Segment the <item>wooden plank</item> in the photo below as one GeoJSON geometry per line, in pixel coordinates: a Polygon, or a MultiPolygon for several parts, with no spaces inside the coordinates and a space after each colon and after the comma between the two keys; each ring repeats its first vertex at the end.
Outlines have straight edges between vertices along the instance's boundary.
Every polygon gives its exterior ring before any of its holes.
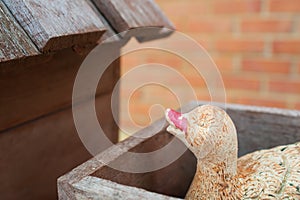
{"type": "Polygon", "coordinates": [[[239,145],[239,156],[261,149],[266,149],[277,146],[281,145],[290,144],[295,142],[300,141],[300,111],[261,107],[248,106],[234,105],[230,105],[227,109],[228,114],[230,115],[237,128],[239,145]]]}
{"type": "Polygon", "coordinates": [[[166,17],[159,8],[153,0],[142,0],[144,1],[136,0],[92,0],[104,16],[118,33],[123,33],[123,36],[126,37],[135,36],[140,41],[146,41],[160,38],[165,37],[171,34],[174,27],[170,21],[166,17]],[[157,27],[154,29],[143,29],[147,27],[157,27]]]}
{"type": "Polygon", "coordinates": [[[104,199],[109,200],[113,200],[117,198],[123,197],[125,198],[121,198],[125,200],[136,199],[147,200],[151,199],[162,200],[175,200],[179,198],[170,198],[166,196],[160,194],[149,192],[145,190],[134,187],[130,187],[117,184],[111,181],[106,180],[97,178],[97,177],[88,176],[73,185],[75,193],[74,195],[76,199],[85,200],[91,199],[96,200],[104,199]]]}
{"type": "Polygon", "coordinates": [[[39,54],[38,50],[37,49],[30,39],[19,25],[14,19],[14,18],[6,7],[3,3],[4,2],[0,1],[0,28],[1,32],[0,37],[0,62],[22,58],[29,56],[33,56],[39,54]]]}
{"type": "MultiPolygon", "coordinates": [[[[176,197],[182,197],[186,193],[191,182],[196,169],[196,158],[188,151],[187,151],[175,161],[171,163],[167,166],[161,169],[144,173],[130,173],[119,171],[108,166],[104,166],[90,175],[104,179],[113,181],[117,183],[126,185],[128,186],[142,188],[149,191],[176,197]]],[[[164,130],[157,133],[155,131],[155,136],[148,138],[129,150],[131,152],[142,153],[153,152],[163,147],[171,142],[175,138],[164,130]]],[[[146,161],[131,160],[124,154],[111,162],[111,166],[124,166],[128,167],[139,166],[150,166],[154,167],[156,163],[155,160],[160,160],[166,152],[160,152],[159,155],[153,156],[146,161]]],[[[185,148],[179,140],[175,139],[172,143],[179,149],[184,149],[185,148]]],[[[168,157],[172,154],[168,151],[166,157],[168,157]]],[[[143,134],[148,131],[144,129],[143,134]]],[[[142,135],[137,135],[135,136],[139,137],[142,135]]]]}
{"type": "Polygon", "coordinates": [[[17,0],[13,1],[9,0],[3,0],[12,13],[42,53],[43,52],[52,51],[70,47],[74,45],[92,43],[96,43],[104,32],[105,28],[103,24],[94,11],[86,1],[87,0],[66,1],[56,0],[49,1],[39,0],[17,0]]]}
{"type": "MultiPolygon", "coordinates": [[[[78,69],[85,58],[85,55],[79,55],[71,49],[65,49],[43,57],[40,60],[34,59],[26,64],[24,62],[11,65],[6,65],[2,64],[0,68],[0,88],[1,92],[0,105],[0,131],[13,127],[25,122],[64,108],[71,107],[73,86],[78,69]]],[[[96,94],[98,95],[111,93],[119,77],[120,64],[118,59],[106,70],[99,83],[96,94]]],[[[120,49],[119,45],[112,45],[112,43],[107,51],[103,50],[103,54],[99,53],[100,58],[106,56],[106,53],[111,53],[111,51],[118,53],[120,49]]]]}
{"type": "Polygon", "coordinates": [[[165,28],[167,27],[164,27],[159,29],[155,29],[151,31],[150,31],[151,29],[147,31],[147,29],[146,28],[143,32],[145,33],[141,33],[137,34],[136,38],[138,42],[145,42],[162,38],[170,36],[174,31],[175,28],[171,27],[165,28]]]}
{"type": "MultiPolygon", "coordinates": [[[[81,180],[88,176],[93,176],[115,182],[111,188],[117,190],[127,184],[129,190],[133,186],[148,190],[144,192],[146,197],[149,191],[156,192],[161,194],[170,195],[165,198],[172,198],[169,196],[174,196],[183,198],[193,176],[196,163],[195,158],[189,150],[180,159],[164,168],[154,172],[135,174],[118,171],[107,166],[103,163],[115,163],[124,166],[130,165],[138,161],[130,160],[126,156],[126,152],[130,151],[137,152],[147,152],[155,150],[168,143],[173,137],[164,130],[158,131],[157,127],[160,127],[165,121],[163,119],[140,131],[128,139],[107,150],[73,170],[64,176],[60,177],[58,184],[60,195],[60,199],[69,199],[64,198],[66,194],[72,195],[74,190],[69,189],[79,185],[81,180]],[[144,138],[150,135],[154,136],[150,138],[144,138]]],[[[224,108],[232,118],[237,127],[239,140],[239,154],[242,155],[254,150],[284,144],[293,143],[300,140],[300,112],[288,110],[228,104],[224,106],[224,104],[214,104],[224,108]]],[[[191,102],[184,110],[190,110],[199,105],[206,104],[209,102],[191,102]]],[[[120,196],[115,199],[121,199],[125,196],[120,196]]],[[[90,190],[85,194],[90,194],[90,190]]]]}
{"type": "Polygon", "coordinates": [[[116,42],[120,42],[121,38],[119,36],[111,27],[103,16],[99,13],[99,18],[102,22],[104,25],[106,29],[106,31],[103,35],[98,42],[99,44],[108,43],[116,42]]]}
{"type": "MultiPolygon", "coordinates": [[[[0,189],[1,199],[21,199],[25,200],[38,199],[57,199],[56,182],[57,178],[91,157],[83,145],[79,138],[75,128],[71,109],[68,109],[43,117],[39,119],[7,131],[0,134],[0,169],[1,185],[0,189]]],[[[96,99],[96,111],[99,115],[98,119],[108,137],[113,138],[117,137],[118,126],[112,126],[112,114],[110,114],[110,95],[104,95],[96,99]],[[105,113],[105,117],[101,116],[105,113]]],[[[83,109],[86,104],[80,104],[77,109],[83,109]]]]}
{"type": "Polygon", "coordinates": [[[86,1],[90,6],[90,7],[94,9],[94,11],[105,27],[106,30],[104,34],[103,34],[98,42],[98,44],[111,43],[117,42],[121,42],[121,38],[117,34],[115,31],[110,25],[105,18],[98,10],[95,6],[93,2],[89,0],[86,0],[86,1]]]}

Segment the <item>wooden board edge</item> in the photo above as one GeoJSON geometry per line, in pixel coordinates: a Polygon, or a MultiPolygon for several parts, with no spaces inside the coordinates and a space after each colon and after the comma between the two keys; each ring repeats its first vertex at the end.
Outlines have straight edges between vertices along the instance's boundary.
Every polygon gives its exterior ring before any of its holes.
{"type": "Polygon", "coordinates": [[[5,30],[1,30],[2,38],[7,40],[10,41],[15,44],[14,46],[8,45],[6,42],[8,41],[0,42],[4,44],[5,48],[0,51],[12,49],[12,51],[8,51],[9,55],[2,54],[6,57],[0,57],[0,63],[5,63],[11,61],[19,60],[23,59],[27,57],[32,57],[40,54],[39,50],[37,48],[30,38],[20,25],[6,5],[3,1],[0,1],[0,10],[3,15],[3,18],[1,23],[5,22],[0,26],[5,29],[7,29],[4,27],[8,27],[9,31],[5,30]],[[5,24],[6,21],[9,24],[5,24]],[[10,31],[14,31],[12,32],[8,32],[10,31]],[[7,36],[9,37],[4,37],[7,36]],[[12,37],[15,36],[14,38],[12,37]]]}
{"type": "Polygon", "coordinates": [[[110,200],[117,199],[131,199],[143,199],[172,200],[179,200],[179,198],[176,198],[157,193],[152,192],[139,188],[124,185],[120,184],[107,180],[91,176],[88,176],[75,183],[71,185],[75,194],[74,195],[76,198],[77,196],[81,199],[102,199],[102,198],[110,200]]]}
{"type": "MultiPolygon", "coordinates": [[[[85,22],[75,21],[73,23],[80,23],[84,27],[79,27],[77,31],[71,30],[66,31],[67,27],[63,27],[64,31],[56,34],[46,31],[54,27],[45,27],[45,24],[41,23],[37,15],[33,10],[33,6],[27,2],[23,0],[14,1],[14,2],[7,0],[3,0],[3,2],[10,11],[16,20],[31,39],[36,46],[42,53],[46,53],[51,51],[55,51],[67,48],[70,48],[75,45],[79,45],[91,43],[97,44],[97,43],[101,37],[107,30],[101,20],[98,16],[98,14],[88,0],[82,0],[87,9],[91,9],[92,12],[90,13],[85,22]],[[92,18],[96,18],[92,25],[88,26],[89,25],[87,20],[92,18]]],[[[40,5],[34,2],[38,8],[40,5]]],[[[56,17],[55,12],[52,17],[56,17]]],[[[72,18],[64,20],[74,20],[72,18]]],[[[74,12],[71,9],[70,13],[74,12]]]]}
{"type": "Polygon", "coordinates": [[[76,199],[73,192],[72,187],[67,181],[62,180],[58,179],[57,184],[58,199],[61,200],[63,200],[76,199]]]}
{"type": "Polygon", "coordinates": [[[99,30],[81,33],[65,35],[66,36],[51,37],[43,46],[39,46],[42,53],[45,53],[53,51],[58,51],[62,49],[71,48],[78,45],[79,47],[80,45],[89,46],[96,45],[97,43],[106,32],[106,29],[99,29],[99,30]],[[81,38],[85,38],[84,40],[81,38]]]}
{"type": "Polygon", "coordinates": [[[142,36],[136,36],[137,41],[141,43],[150,41],[154,40],[161,39],[171,36],[174,32],[175,30],[170,29],[165,27],[163,27],[157,34],[145,36],[141,35],[142,36]]]}
{"type": "Polygon", "coordinates": [[[140,6],[139,8],[142,8],[143,11],[147,10],[148,14],[153,11],[155,17],[148,21],[149,18],[145,17],[144,14],[145,13],[141,14],[142,11],[138,10],[134,10],[128,9],[126,13],[116,5],[127,5],[129,9],[135,2],[134,1],[130,2],[122,1],[118,2],[112,1],[108,1],[92,0],[92,1],[99,11],[106,19],[109,24],[119,33],[121,33],[121,36],[125,38],[136,37],[139,42],[144,42],[162,38],[166,37],[172,34],[175,30],[175,26],[171,22],[166,16],[160,8],[153,0],[149,0],[142,3],[141,4],[138,0],[136,4],[140,6]],[[140,20],[141,19],[147,19],[144,21],[138,21],[132,20],[132,15],[136,15],[135,18],[140,20]],[[131,15],[127,15],[127,13],[131,13],[131,15]],[[129,16],[129,18],[125,18],[129,16]]]}
{"type": "Polygon", "coordinates": [[[188,104],[200,105],[209,104],[221,107],[222,108],[226,111],[230,111],[233,110],[237,111],[250,112],[264,114],[268,114],[285,116],[290,117],[300,117],[300,112],[299,110],[295,110],[280,108],[269,107],[263,106],[243,105],[242,104],[226,103],[216,102],[202,101],[193,101],[188,104]]]}

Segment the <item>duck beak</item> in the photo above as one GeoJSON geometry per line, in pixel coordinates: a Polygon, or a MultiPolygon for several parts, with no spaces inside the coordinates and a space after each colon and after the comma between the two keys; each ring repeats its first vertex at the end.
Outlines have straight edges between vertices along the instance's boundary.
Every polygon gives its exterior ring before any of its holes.
{"type": "Polygon", "coordinates": [[[187,132],[187,120],[184,114],[183,114],[171,109],[167,109],[165,113],[166,120],[168,121],[170,125],[169,126],[167,130],[172,133],[175,134],[174,131],[178,134],[179,131],[184,133],[185,135],[187,132]]]}

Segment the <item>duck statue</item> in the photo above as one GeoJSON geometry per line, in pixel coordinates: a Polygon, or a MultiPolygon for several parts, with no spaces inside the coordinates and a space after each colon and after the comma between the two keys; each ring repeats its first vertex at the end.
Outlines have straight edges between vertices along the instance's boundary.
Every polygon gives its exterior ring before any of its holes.
{"type": "Polygon", "coordinates": [[[258,199],[271,200],[300,200],[300,143],[281,146],[265,150],[261,150],[245,155],[240,158],[237,157],[238,147],[236,128],[233,122],[227,113],[220,108],[210,105],[202,105],[187,113],[182,114],[171,109],[167,109],[165,114],[169,125],[166,130],[177,137],[187,146],[197,159],[197,166],[195,175],[185,198],[190,199],[217,200],[236,200],[240,199],[251,200],[258,199]]]}

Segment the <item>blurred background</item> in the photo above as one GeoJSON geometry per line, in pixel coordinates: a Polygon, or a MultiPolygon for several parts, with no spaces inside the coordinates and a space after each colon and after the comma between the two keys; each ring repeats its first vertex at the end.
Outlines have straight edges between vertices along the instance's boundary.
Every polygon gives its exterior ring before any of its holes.
{"type": "MultiPolygon", "coordinates": [[[[156,0],[157,3],[174,24],[177,30],[184,33],[193,38],[206,49],[215,62],[220,71],[225,85],[228,103],[234,103],[292,109],[300,109],[300,0],[156,0]]],[[[141,76],[121,84],[120,122],[126,133],[131,134],[137,131],[140,127],[147,126],[151,121],[149,111],[154,120],[163,116],[163,109],[151,106],[158,104],[167,107],[177,108],[179,104],[176,100],[176,96],[166,89],[156,85],[149,85],[138,89],[128,98],[129,92],[128,88],[147,75],[147,70],[141,76]],[[130,112],[130,118],[124,113],[130,112]],[[139,127],[132,126],[131,121],[139,127]]],[[[124,74],[138,65],[152,62],[165,64],[175,69],[189,80],[197,94],[198,100],[211,100],[205,84],[200,76],[196,74],[192,66],[175,55],[150,50],[132,53],[122,57],[121,73],[124,74]]],[[[169,81],[184,94],[185,88],[181,85],[177,85],[175,80],[169,81]]],[[[181,41],[177,41],[175,45],[179,48],[189,51],[181,41]]],[[[136,45],[136,41],[130,41],[127,46],[136,45]]],[[[127,137],[123,134],[122,138],[127,137]]]]}

